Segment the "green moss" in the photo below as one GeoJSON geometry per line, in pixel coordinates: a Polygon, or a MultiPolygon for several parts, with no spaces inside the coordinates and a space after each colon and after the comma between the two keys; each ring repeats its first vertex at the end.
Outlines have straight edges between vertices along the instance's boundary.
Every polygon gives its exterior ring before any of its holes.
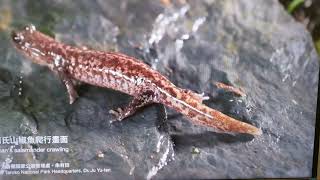
{"type": "Polygon", "coordinates": [[[59,8],[51,6],[43,1],[29,0],[28,0],[26,4],[26,9],[31,21],[36,25],[38,29],[44,33],[54,37],[54,33],[51,31],[53,28],[54,24],[56,24],[60,17],[55,15],[60,13],[61,17],[63,14],[59,8]]]}
{"type": "Polygon", "coordinates": [[[289,5],[288,4],[287,10],[290,14],[299,6],[303,3],[304,3],[304,0],[292,0],[289,5]]]}
{"type": "Polygon", "coordinates": [[[25,26],[26,25],[25,21],[29,22],[35,25],[39,31],[40,31],[52,37],[54,37],[55,36],[53,30],[55,25],[60,21],[67,16],[67,11],[66,7],[59,6],[59,5],[54,3],[54,2],[50,3],[43,1],[33,0],[29,0],[26,2],[26,6],[27,18],[23,21],[25,22],[18,22],[14,25],[20,27],[21,25],[25,26]]]}
{"type": "Polygon", "coordinates": [[[320,56],[320,39],[319,39],[315,41],[315,46],[318,53],[320,56]]]}

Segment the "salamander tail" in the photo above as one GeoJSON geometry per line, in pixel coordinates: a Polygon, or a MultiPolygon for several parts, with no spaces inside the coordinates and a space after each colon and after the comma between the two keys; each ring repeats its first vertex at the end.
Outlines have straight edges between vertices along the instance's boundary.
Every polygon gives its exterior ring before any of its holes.
{"type": "Polygon", "coordinates": [[[210,127],[219,131],[225,132],[244,133],[255,135],[261,135],[262,133],[261,129],[247,123],[237,120],[222,113],[203,104],[199,100],[194,98],[187,93],[179,91],[174,94],[179,94],[179,98],[178,96],[175,97],[167,93],[162,94],[162,98],[161,103],[166,105],[172,108],[186,116],[193,122],[207,127],[210,127]]]}

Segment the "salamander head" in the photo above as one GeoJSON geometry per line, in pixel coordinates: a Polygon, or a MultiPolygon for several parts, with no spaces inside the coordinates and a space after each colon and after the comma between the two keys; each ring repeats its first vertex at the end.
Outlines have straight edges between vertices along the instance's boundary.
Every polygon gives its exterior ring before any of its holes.
{"type": "Polygon", "coordinates": [[[36,30],[35,26],[31,25],[28,26],[26,26],[23,30],[19,31],[13,31],[11,32],[11,36],[14,46],[23,54],[30,59],[35,63],[42,65],[47,65],[51,63],[52,61],[47,54],[48,50],[48,45],[55,41],[51,37],[47,36],[36,30]]]}

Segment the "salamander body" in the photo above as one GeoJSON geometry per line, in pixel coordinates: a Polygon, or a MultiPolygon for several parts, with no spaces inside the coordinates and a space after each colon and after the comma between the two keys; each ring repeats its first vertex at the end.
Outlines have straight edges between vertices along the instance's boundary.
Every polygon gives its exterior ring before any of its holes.
{"type": "Polygon", "coordinates": [[[53,71],[57,73],[59,77],[65,85],[69,95],[70,104],[74,102],[78,96],[72,81],[74,79],[96,86],[117,90],[133,96],[133,100],[126,107],[109,111],[116,116],[117,120],[121,120],[133,114],[139,108],[152,103],[160,103],[176,110],[189,118],[192,122],[226,132],[248,133],[254,135],[261,135],[261,130],[249,124],[237,120],[207,106],[201,102],[208,98],[186,89],[180,88],[171,83],[167,78],[141,61],[123,54],[114,52],[106,52],[75,47],[58,42],[52,38],[38,31],[31,25],[18,32],[12,32],[12,40],[16,48],[23,54],[35,63],[46,66],[53,71]]]}

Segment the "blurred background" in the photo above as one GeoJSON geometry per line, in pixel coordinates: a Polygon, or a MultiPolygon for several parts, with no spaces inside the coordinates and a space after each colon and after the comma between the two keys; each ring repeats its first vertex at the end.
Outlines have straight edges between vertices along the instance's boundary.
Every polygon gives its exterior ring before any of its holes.
{"type": "MultiPolygon", "coordinates": [[[[320,1],[318,0],[280,0],[280,1],[291,15],[298,21],[304,24],[305,26],[311,34],[318,54],[320,54],[320,1]]],[[[320,179],[319,176],[320,172],[319,161],[320,158],[318,158],[318,175],[317,179],[320,179]]]]}
{"type": "Polygon", "coordinates": [[[311,34],[318,53],[319,55],[320,51],[320,1],[318,0],[279,0],[284,6],[291,15],[298,21],[304,24],[305,26],[311,34]]]}

